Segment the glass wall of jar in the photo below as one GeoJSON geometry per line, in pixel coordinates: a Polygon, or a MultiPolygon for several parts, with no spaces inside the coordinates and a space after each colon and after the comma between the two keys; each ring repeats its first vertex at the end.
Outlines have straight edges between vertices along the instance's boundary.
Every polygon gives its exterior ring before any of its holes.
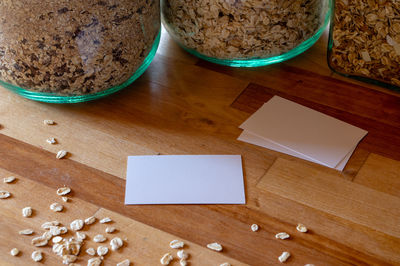
{"type": "Polygon", "coordinates": [[[203,59],[220,64],[241,67],[249,67],[266,65],[287,60],[305,51],[317,41],[329,22],[332,4],[332,0],[293,0],[289,1],[281,0],[162,0],[162,20],[165,27],[174,40],[189,52],[203,59]]]}
{"type": "Polygon", "coordinates": [[[387,87],[400,90],[400,1],[394,0],[337,0],[335,3],[335,9],[332,21],[328,51],[328,62],[331,69],[340,74],[387,87]]]}
{"type": "Polygon", "coordinates": [[[129,85],[145,71],[154,56],[158,46],[160,35],[160,6],[158,0],[96,0],[92,1],[70,0],[6,0],[0,2],[0,85],[9,89],[27,98],[46,102],[65,103],[80,102],[96,99],[113,93],[129,85]]]}

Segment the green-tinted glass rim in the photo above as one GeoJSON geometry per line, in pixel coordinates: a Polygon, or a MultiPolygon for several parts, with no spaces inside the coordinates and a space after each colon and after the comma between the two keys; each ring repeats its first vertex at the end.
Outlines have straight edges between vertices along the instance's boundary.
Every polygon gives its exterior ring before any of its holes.
{"type": "MultiPolygon", "coordinates": [[[[182,48],[191,54],[197,57],[202,59],[216,64],[225,65],[233,67],[257,67],[269,65],[285,61],[290,59],[304,52],[310,48],[320,37],[329,23],[333,7],[333,0],[328,0],[328,9],[325,16],[324,22],[315,34],[308,39],[297,46],[291,50],[283,54],[266,58],[260,58],[238,59],[221,59],[210,57],[200,53],[194,49],[187,48],[178,41],[180,40],[175,40],[182,48]]],[[[171,32],[171,36],[175,39],[173,32],[169,27],[167,23],[166,24],[163,19],[163,23],[168,32],[171,32]]]]}
{"type": "Polygon", "coordinates": [[[156,53],[160,40],[161,32],[160,30],[148,55],[144,60],[142,64],[130,78],[123,83],[119,85],[97,93],[84,95],[62,96],[51,93],[36,92],[30,91],[6,82],[0,80],[0,86],[8,89],[24,97],[32,100],[50,103],[76,103],[90,101],[98,99],[107,96],[116,92],[128,86],[144,73],[152,61],[156,53]]]}

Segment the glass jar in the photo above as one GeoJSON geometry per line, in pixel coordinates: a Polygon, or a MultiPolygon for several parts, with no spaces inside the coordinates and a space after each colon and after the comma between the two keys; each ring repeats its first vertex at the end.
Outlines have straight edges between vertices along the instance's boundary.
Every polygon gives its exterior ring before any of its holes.
{"type": "Polygon", "coordinates": [[[1,0],[0,5],[0,85],[9,89],[27,98],[44,102],[65,103],[81,102],[100,98],[115,92],[127,86],[140,76],[146,69],[152,60],[156,52],[160,37],[160,6],[157,0],[95,0],[91,1],[71,0],[1,0]]]}
{"type": "Polygon", "coordinates": [[[240,67],[250,67],[267,65],[287,60],[305,51],[317,41],[329,22],[332,3],[330,0],[197,0],[161,0],[162,20],[165,27],[174,40],[189,52],[200,58],[219,64],[240,67]]]}
{"type": "Polygon", "coordinates": [[[396,0],[337,0],[335,3],[335,10],[331,25],[328,49],[328,63],[331,69],[340,74],[386,87],[396,89],[400,89],[400,1],[396,0]]]}

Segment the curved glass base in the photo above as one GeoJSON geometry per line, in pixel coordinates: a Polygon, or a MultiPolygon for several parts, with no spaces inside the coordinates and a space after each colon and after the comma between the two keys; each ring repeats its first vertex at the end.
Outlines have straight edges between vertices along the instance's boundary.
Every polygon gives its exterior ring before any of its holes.
{"type": "Polygon", "coordinates": [[[200,53],[194,49],[187,48],[179,42],[179,38],[175,38],[173,31],[169,26],[163,19],[163,23],[165,27],[172,37],[183,49],[197,57],[210,62],[222,65],[225,65],[233,67],[255,67],[264,66],[281,62],[285,61],[294,57],[302,53],[308,49],[315,44],[322,34],[327,26],[330,20],[333,4],[333,0],[329,0],[326,7],[327,9],[323,25],[319,29],[314,35],[291,50],[283,54],[266,58],[260,58],[238,59],[223,59],[211,57],[205,55],[200,53]]]}
{"type": "Polygon", "coordinates": [[[325,27],[320,29],[317,33],[310,38],[299,45],[290,51],[280,55],[266,58],[241,59],[220,59],[206,56],[196,51],[197,50],[190,49],[181,45],[183,49],[197,57],[210,62],[217,64],[229,66],[234,67],[257,67],[269,65],[285,61],[294,57],[302,53],[308,49],[315,44],[315,42],[319,39],[323,32],[325,27]]]}
{"type": "Polygon", "coordinates": [[[97,93],[92,94],[82,95],[62,96],[52,93],[33,92],[8,83],[4,82],[0,80],[0,86],[4,87],[24,97],[32,100],[50,103],[76,103],[89,101],[98,99],[107,96],[120,90],[128,86],[144,73],[152,61],[155,55],[160,41],[161,31],[160,31],[157,36],[152,47],[152,48],[140,67],[136,71],[128,80],[123,83],[119,85],[97,93]]]}

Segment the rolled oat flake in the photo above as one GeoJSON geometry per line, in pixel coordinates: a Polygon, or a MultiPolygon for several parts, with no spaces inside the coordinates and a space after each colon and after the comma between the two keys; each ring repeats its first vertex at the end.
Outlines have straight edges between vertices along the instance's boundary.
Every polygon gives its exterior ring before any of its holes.
{"type": "Polygon", "coordinates": [[[127,259],[123,261],[116,264],[118,265],[115,266],[129,266],[130,264],[130,263],[129,259],[127,259]]]}
{"type": "Polygon", "coordinates": [[[63,196],[71,192],[71,189],[68,187],[64,187],[57,189],[57,195],[62,196],[63,196]]]}
{"type": "Polygon", "coordinates": [[[43,258],[42,252],[40,251],[34,251],[31,256],[32,259],[36,262],[38,262],[42,260],[43,258]]]}
{"type": "Polygon", "coordinates": [[[302,224],[298,224],[296,228],[297,230],[298,231],[304,233],[306,233],[308,230],[306,226],[302,224]]]}
{"type": "Polygon", "coordinates": [[[32,208],[30,207],[26,207],[22,209],[22,213],[23,217],[31,217],[32,215],[32,208]]]}
{"type": "Polygon", "coordinates": [[[15,181],[17,179],[13,176],[10,176],[5,178],[3,180],[4,183],[11,183],[15,181]]]}
{"type": "Polygon", "coordinates": [[[94,235],[93,240],[94,242],[101,243],[105,241],[106,241],[106,237],[105,237],[101,234],[99,234],[95,236],[94,235]]]}
{"type": "Polygon", "coordinates": [[[218,251],[219,252],[223,250],[222,244],[221,246],[219,243],[210,243],[212,244],[208,244],[207,247],[208,248],[212,250],[218,251]]]}
{"type": "Polygon", "coordinates": [[[13,256],[17,256],[19,254],[19,250],[17,248],[13,248],[10,252],[11,255],[13,256]]]}
{"type": "Polygon", "coordinates": [[[68,153],[68,152],[64,150],[61,150],[57,152],[56,157],[57,159],[61,159],[65,157],[68,153]]]}
{"type": "Polygon", "coordinates": [[[84,224],[83,220],[77,219],[78,220],[73,220],[75,221],[71,222],[70,227],[72,230],[77,231],[78,231],[82,229],[84,224]]]}
{"type": "Polygon", "coordinates": [[[164,254],[160,260],[161,265],[169,265],[172,260],[173,260],[173,256],[169,253],[165,253],[167,254],[164,254]]]}
{"type": "Polygon", "coordinates": [[[287,261],[287,260],[291,255],[290,253],[285,251],[286,252],[284,252],[279,256],[278,260],[282,263],[287,261]]]}
{"type": "Polygon", "coordinates": [[[0,190],[0,199],[5,199],[10,197],[11,195],[12,194],[7,191],[0,190]]]}

